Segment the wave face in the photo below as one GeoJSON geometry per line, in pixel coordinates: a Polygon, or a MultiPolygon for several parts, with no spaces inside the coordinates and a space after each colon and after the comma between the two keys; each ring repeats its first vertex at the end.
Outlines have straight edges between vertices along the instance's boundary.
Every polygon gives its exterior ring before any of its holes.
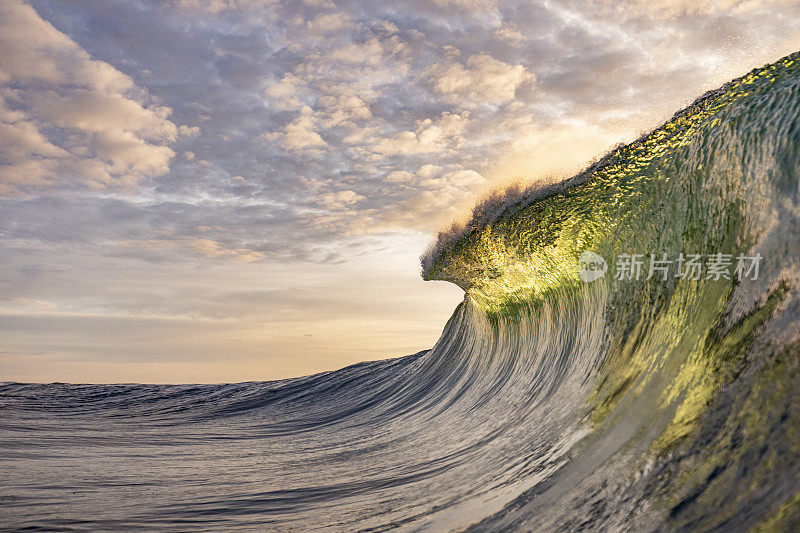
{"type": "Polygon", "coordinates": [[[335,372],[277,382],[195,386],[0,384],[0,459],[5,477],[0,515],[9,529],[241,529],[377,531],[399,530],[797,530],[800,520],[800,188],[800,54],[794,54],[710,92],[655,131],[611,153],[578,176],[550,188],[515,191],[479,207],[472,222],[443,236],[423,260],[424,277],[455,282],[467,293],[432,350],[399,359],[358,364],[335,372]],[[625,256],[731,257],[730,279],[703,271],[699,279],[672,274],[616,279],[625,256]],[[608,260],[609,272],[592,283],[581,281],[579,257],[588,250],[608,260]],[[735,276],[732,271],[739,257],[761,257],[758,275],[735,276]]]}

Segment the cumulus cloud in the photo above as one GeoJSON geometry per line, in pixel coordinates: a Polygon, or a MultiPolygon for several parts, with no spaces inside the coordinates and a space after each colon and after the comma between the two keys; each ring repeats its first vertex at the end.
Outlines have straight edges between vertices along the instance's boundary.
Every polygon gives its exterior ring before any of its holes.
{"type": "Polygon", "coordinates": [[[346,125],[354,128],[358,128],[358,123],[369,119],[373,116],[366,101],[361,97],[355,94],[341,94],[336,96],[330,95],[326,95],[319,98],[319,102],[324,112],[324,122],[327,127],[346,125]]]}
{"type": "Polygon", "coordinates": [[[361,43],[355,43],[333,50],[328,57],[332,60],[347,63],[374,66],[380,66],[383,56],[383,47],[376,37],[365,42],[361,43]]]}
{"type": "Polygon", "coordinates": [[[485,183],[485,178],[475,171],[462,169],[450,172],[444,175],[442,179],[446,181],[450,185],[461,188],[471,187],[485,183]]]}
{"type": "Polygon", "coordinates": [[[0,5],[0,113],[0,195],[27,192],[66,181],[97,189],[134,185],[142,179],[167,174],[174,152],[167,144],[177,140],[179,129],[168,118],[171,112],[169,108],[147,102],[147,93],[136,87],[131,78],[103,62],[94,60],[73,41],[39,16],[33,8],[20,2],[10,1],[0,5]]]}
{"type": "Polygon", "coordinates": [[[312,110],[308,106],[304,106],[301,110],[300,115],[291,122],[285,125],[281,132],[267,134],[263,137],[268,141],[276,141],[285,149],[291,151],[300,151],[319,148],[326,146],[326,143],[316,130],[312,110]]]}
{"type": "Polygon", "coordinates": [[[302,90],[301,86],[304,82],[298,77],[293,74],[289,73],[282,78],[279,83],[268,86],[265,90],[265,94],[270,100],[270,104],[280,109],[298,109],[302,107],[303,103],[299,97],[302,90]]]}
{"type": "Polygon", "coordinates": [[[511,65],[498,60],[487,54],[478,54],[469,57],[465,67],[458,63],[443,63],[430,66],[424,73],[431,81],[436,91],[447,96],[452,100],[463,102],[467,100],[472,102],[498,104],[508,102],[514,99],[517,89],[524,83],[534,83],[535,75],[529,71],[521,64],[511,65]]]}
{"type": "Polygon", "coordinates": [[[360,195],[353,191],[347,190],[324,194],[320,197],[320,202],[329,209],[334,210],[343,210],[348,208],[360,201],[365,199],[364,195],[360,195]]]}
{"type": "Polygon", "coordinates": [[[389,173],[385,179],[386,182],[391,183],[407,183],[412,182],[413,176],[410,172],[400,170],[396,170],[389,173]]]}
{"type": "Polygon", "coordinates": [[[418,121],[417,126],[414,131],[401,131],[394,134],[390,137],[385,137],[378,140],[371,149],[376,153],[384,156],[400,154],[419,154],[441,152],[463,146],[465,142],[464,133],[469,123],[469,111],[461,114],[456,114],[445,112],[435,120],[428,118],[418,121]]]}
{"type": "Polygon", "coordinates": [[[307,26],[311,31],[327,33],[337,31],[347,27],[350,22],[350,17],[343,13],[321,13],[307,22],[307,26]]]}

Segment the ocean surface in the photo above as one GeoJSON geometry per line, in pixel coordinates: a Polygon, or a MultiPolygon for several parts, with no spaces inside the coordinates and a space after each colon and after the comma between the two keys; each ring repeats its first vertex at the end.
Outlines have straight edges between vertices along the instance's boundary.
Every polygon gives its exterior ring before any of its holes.
{"type": "Polygon", "coordinates": [[[504,192],[478,206],[470,223],[442,234],[423,259],[423,276],[457,283],[466,293],[433,349],[399,359],[362,363],[332,372],[288,380],[217,385],[142,385],[0,384],[0,527],[6,530],[331,531],[800,531],[800,54],[794,54],[706,94],[652,133],[618,148],[580,174],[560,184],[504,192]]]}

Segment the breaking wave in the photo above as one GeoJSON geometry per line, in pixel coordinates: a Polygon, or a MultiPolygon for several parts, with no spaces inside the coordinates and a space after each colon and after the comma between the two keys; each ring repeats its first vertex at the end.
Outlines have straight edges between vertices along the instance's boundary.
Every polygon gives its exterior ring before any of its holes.
{"type": "Polygon", "coordinates": [[[358,364],[338,371],[278,382],[188,386],[9,384],[0,385],[0,458],[4,465],[3,514],[8,528],[98,528],[340,530],[350,531],[419,530],[790,530],[800,523],[800,268],[800,54],[794,54],[708,93],[655,131],[611,153],[575,178],[545,188],[516,190],[480,205],[470,223],[442,235],[423,259],[424,278],[453,281],[466,293],[433,349],[400,359],[358,364]],[[583,252],[608,268],[589,282],[580,277],[583,252]],[[700,258],[700,275],[686,275],[690,258],[700,258]],[[641,257],[641,276],[631,269],[641,257]],[[650,271],[657,258],[665,269],[650,271]]]}

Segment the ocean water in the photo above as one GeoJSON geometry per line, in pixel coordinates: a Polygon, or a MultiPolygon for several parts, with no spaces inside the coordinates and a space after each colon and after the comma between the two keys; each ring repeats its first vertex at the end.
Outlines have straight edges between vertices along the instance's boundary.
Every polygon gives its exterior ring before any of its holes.
{"type": "Polygon", "coordinates": [[[466,294],[434,347],[418,354],[290,380],[216,385],[136,385],[0,384],[0,526],[7,530],[316,531],[797,531],[800,524],[800,54],[794,54],[711,91],[647,136],[617,149],[576,177],[550,187],[509,191],[477,207],[472,222],[442,234],[423,259],[423,276],[457,283],[466,294]],[[651,254],[669,266],[650,276],[651,254]],[[605,265],[605,273],[585,282],[587,269],[605,265]],[[702,263],[699,277],[687,269],[690,259],[702,263]],[[631,258],[641,258],[641,276],[634,274],[631,258]]]}

